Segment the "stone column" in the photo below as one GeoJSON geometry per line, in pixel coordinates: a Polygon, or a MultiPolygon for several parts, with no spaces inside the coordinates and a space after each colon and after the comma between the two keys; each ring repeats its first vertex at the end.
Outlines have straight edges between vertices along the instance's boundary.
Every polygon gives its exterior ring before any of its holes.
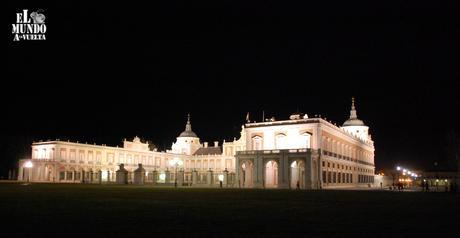
{"type": "Polygon", "coordinates": [[[53,165],[52,174],[53,178],[52,179],[53,182],[59,181],[59,177],[57,177],[61,174],[59,174],[60,172],[56,163],[53,165]]]}
{"type": "Polygon", "coordinates": [[[263,162],[263,158],[257,153],[256,158],[254,158],[254,162],[253,177],[253,188],[263,188],[264,184],[264,173],[265,171],[263,162]]]}
{"type": "Polygon", "coordinates": [[[279,157],[278,170],[278,188],[289,188],[290,184],[290,178],[289,173],[290,175],[290,169],[289,158],[286,150],[281,150],[280,153],[279,157]]]}
{"type": "MultiPolygon", "coordinates": [[[[321,150],[318,150],[317,157],[317,173],[318,185],[317,189],[322,189],[324,181],[323,180],[322,173],[323,175],[322,158],[321,150]]],[[[308,176],[306,169],[305,171],[305,176],[308,176]]]]}
{"type": "Polygon", "coordinates": [[[182,186],[184,182],[184,172],[181,168],[180,172],[179,170],[177,176],[177,184],[178,186],[182,186]]]}
{"type": "Polygon", "coordinates": [[[80,181],[81,183],[85,183],[85,171],[82,169],[80,172],[80,181]]]}
{"type": "Polygon", "coordinates": [[[224,187],[228,187],[228,183],[229,175],[227,168],[225,168],[225,170],[223,172],[223,185],[224,187]]]}
{"type": "Polygon", "coordinates": [[[98,178],[99,181],[98,181],[101,185],[102,181],[102,171],[100,170],[97,172],[98,178]]]}
{"type": "Polygon", "coordinates": [[[159,173],[155,170],[153,170],[152,173],[152,184],[155,184],[153,185],[157,184],[158,174],[159,173]]]}
{"type": "Polygon", "coordinates": [[[18,181],[23,181],[24,179],[24,167],[19,166],[21,167],[19,167],[18,176],[18,181]]]}
{"type": "Polygon", "coordinates": [[[48,180],[45,178],[47,177],[46,170],[46,165],[44,163],[41,165],[42,175],[42,180],[44,181],[48,180]]]}
{"type": "Polygon", "coordinates": [[[128,171],[124,168],[124,164],[120,164],[119,167],[120,167],[119,170],[116,171],[116,183],[119,184],[128,184],[128,171]]]}
{"type": "Polygon", "coordinates": [[[136,184],[140,185],[144,184],[145,180],[145,170],[142,165],[143,164],[138,164],[138,167],[134,172],[133,184],[136,184]]]}
{"type": "Polygon", "coordinates": [[[194,169],[192,172],[192,184],[195,185],[197,184],[198,172],[194,169]]]}
{"type": "Polygon", "coordinates": [[[207,185],[209,186],[213,186],[214,181],[213,180],[213,172],[210,168],[207,173],[207,185]]]}
{"type": "Polygon", "coordinates": [[[235,158],[235,178],[234,182],[236,182],[238,187],[241,188],[241,184],[242,182],[240,178],[241,175],[239,174],[241,173],[240,170],[241,169],[240,166],[240,159],[238,155],[236,155],[235,158]]]}
{"type": "Polygon", "coordinates": [[[107,170],[107,183],[110,183],[111,181],[111,174],[110,170],[107,170]]]}
{"type": "Polygon", "coordinates": [[[307,151],[306,159],[305,164],[305,177],[304,175],[305,181],[305,189],[313,189],[313,176],[312,156],[311,151],[307,151]]]}
{"type": "Polygon", "coordinates": [[[170,184],[171,183],[170,179],[171,181],[171,175],[169,170],[166,170],[165,173],[165,182],[166,184],[170,184]]]}

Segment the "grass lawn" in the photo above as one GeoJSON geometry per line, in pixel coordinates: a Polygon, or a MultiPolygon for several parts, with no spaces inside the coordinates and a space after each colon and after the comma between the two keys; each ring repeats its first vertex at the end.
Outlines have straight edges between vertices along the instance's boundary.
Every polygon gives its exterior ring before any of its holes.
{"type": "Polygon", "coordinates": [[[3,233],[9,230],[14,237],[33,236],[37,237],[52,236],[92,237],[97,236],[139,236],[144,237],[173,236],[200,237],[219,236],[248,236],[252,237],[281,236],[289,237],[295,234],[310,237],[352,236],[393,237],[443,235],[453,232],[458,233],[460,222],[460,194],[375,191],[339,191],[333,190],[319,191],[262,190],[166,188],[154,188],[147,186],[138,186],[58,184],[0,184],[0,213],[2,217],[3,233]]]}

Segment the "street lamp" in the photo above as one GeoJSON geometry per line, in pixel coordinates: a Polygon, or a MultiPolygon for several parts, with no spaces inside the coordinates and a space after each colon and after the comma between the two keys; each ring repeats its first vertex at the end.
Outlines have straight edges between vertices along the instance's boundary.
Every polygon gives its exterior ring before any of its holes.
{"type": "Polygon", "coordinates": [[[182,166],[183,163],[182,160],[180,160],[176,158],[173,158],[175,159],[169,161],[169,165],[171,166],[175,166],[175,181],[174,186],[177,187],[177,170],[178,166],[182,166]]]}
{"type": "Polygon", "coordinates": [[[30,160],[26,162],[25,161],[24,167],[27,168],[27,173],[28,171],[27,176],[27,182],[29,182],[30,177],[30,173],[32,166],[33,168],[33,164],[30,160]]]}

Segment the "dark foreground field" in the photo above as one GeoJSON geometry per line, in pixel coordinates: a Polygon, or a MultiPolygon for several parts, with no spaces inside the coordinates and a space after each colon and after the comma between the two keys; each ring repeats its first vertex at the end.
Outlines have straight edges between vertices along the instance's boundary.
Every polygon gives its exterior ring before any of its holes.
{"type": "Polygon", "coordinates": [[[2,217],[2,232],[11,234],[15,237],[32,236],[36,237],[53,236],[105,237],[134,236],[142,237],[191,236],[207,237],[212,236],[249,236],[253,237],[280,236],[290,237],[294,234],[313,237],[350,236],[395,237],[414,236],[443,235],[453,232],[458,233],[460,222],[460,195],[440,193],[401,193],[385,191],[300,191],[278,190],[250,190],[154,188],[145,186],[87,185],[38,184],[27,185],[12,184],[0,184],[0,213],[2,217]]]}

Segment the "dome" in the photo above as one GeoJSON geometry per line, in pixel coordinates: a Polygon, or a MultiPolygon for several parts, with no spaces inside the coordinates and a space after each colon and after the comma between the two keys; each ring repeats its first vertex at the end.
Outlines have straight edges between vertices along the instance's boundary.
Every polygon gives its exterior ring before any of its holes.
{"type": "Polygon", "coordinates": [[[362,120],[355,118],[357,119],[348,119],[348,120],[344,122],[343,126],[365,126],[364,122],[362,120]]]}
{"type": "Polygon", "coordinates": [[[197,137],[197,135],[192,131],[184,131],[178,136],[181,137],[197,137]]]}
{"type": "Polygon", "coordinates": [[[188,118],[186,126],[185,131],[184,131],[178,136],[181,137],[199,137],[192,131],[191,126],[190,119],[190,115],[188,115],[188,118]]]}
{"type": "Polygon", "coordinates": [[[343,126],[365,126],[364,122],[362,120],[358,119],[356,109],[354,103],[354,98],[352,98],[352,104],[351,108],[350,115],[349,119],[344,122],[343,126]]]}

